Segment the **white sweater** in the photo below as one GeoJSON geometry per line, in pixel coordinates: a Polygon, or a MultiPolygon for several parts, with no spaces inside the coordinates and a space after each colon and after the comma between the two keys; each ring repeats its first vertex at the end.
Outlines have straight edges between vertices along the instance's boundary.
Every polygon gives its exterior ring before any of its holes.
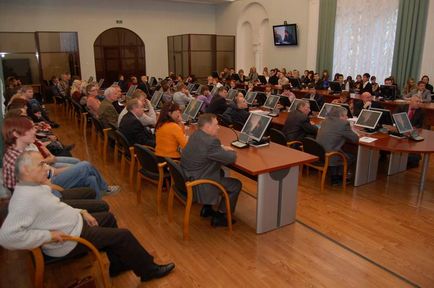
{"type": "Polygon", "coordinates": [[[10,201],[8,214],[0,230],[0,245],[8,249],[32,249],[43,245],[42,249],[46,255],[54,257],[61,257],[67,255],[78,243],[69,241],[61,243],[42,244],[51,241],[51,235],[50,231],[56,230],[72,236],[80,236],[83,225],[83,220],[79,209],[75,209],[62,202],[52,194],[49,186],[41,185],[34,185],[26,183],[17,184],[10,201]]]}

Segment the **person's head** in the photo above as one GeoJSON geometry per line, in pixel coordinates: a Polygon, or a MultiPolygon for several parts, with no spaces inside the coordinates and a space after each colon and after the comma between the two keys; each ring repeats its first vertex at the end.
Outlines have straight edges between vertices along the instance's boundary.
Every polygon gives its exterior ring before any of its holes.
{"type": "Polygon", "coordinates": [[[57,76],[52,76],[51,78],[51,82],[54,86],[55,85],[59,83],[59,80],[57,76]]]}
{"type": "Polygon", "coordinates": [[[148,81],[148,77],[146,75],[142,75],[140,78],[143,83],[147,83],[148,81]]]}
{"type": "Polygon", "coordinates": [[[130,77],[130,82],[135,85],[138,83],[137,77],[133,76],[130,77]]]}
{"type": "Polygon", "coordinates": [[[420,91],[424,91],[426,87],[426,83],[423,81],[419,81],[417,85],[417,89],[420,91]]]}
{"type": "Polygon", "coordinates": [[[36,130],[32,121],[26,117],[17,117],[15,118],[10,118],[4,119],[2,129],[3,137],[4,141],[7,146],[13,146],[18,144],[26,146],[32,143],[36,140],[36,130]]]}
{"type": "Polygon", "coordinates": [[[417,95],[413,95],[410,99],[409,105],[410,109],[419,109],[422,103],[422,102],[421,98],[417,95]]]}
{"type": "Polygon", "coordinates": [[[314,80],[316,81],[320,80],[320,78],[319,73],[314,73],[314,80]]]}
{"type": "Polygon", "coordinates": [[[338,81],[339,76],[340,74],[339,73],[335,73],[333,80],[334,81],[338,81]]]}
{"type": "Polygon", "coordinates": [[[86,95],[89,97],[96,97],[98,94],[98,86],[99,85],[91,83],[93,84],[88,84],[86,87],[86,95]]]}
{"type": "Polygon", "coordinates": [[[238,109],[244,109],[248,108],[248,105],[246,100],[244,96],[240,91],[235,98],[234,101],[236,104],[238,109]]]}
{"type": "Polygon", "coordinates": [[[244,71],[245,70],[241,69],[238,71],[238,74],[241,75],[239,76],[244,75],[244,71]]]}
{"type": "Polygon", "coordinates": [[[307,77],[309,73],[309,70],[304,70],[304,73],[303,73],[305,77],[307,77]]]}
{"type": "Polygon", "coordinates": [[[106,89],[105,88],[104,95],[105,97],[108,101],[113,102],[118,100],[119,98],[118,93],[116,87],[110,87],[106,89]]]}
{"type": "Polygon", "coordinates": [[[213,82],[213,78],[210,74],[207,78],[207,82],[208,84],[212,84],[213,82]]]}
{"type": "Polygon", "coordinates": [[[188,94],[188,90],[186,85],[182,83],[183,84],[179,84],[177,87],[177,91],[180,92],[185,93],[183,94],[188,94]]]}
{"type": "Polygon", "coordinates": [[[182,120],[182,115],[181,110],[178,104],[170,102],[165,104],[161,110],[158,120],[156,124],[156,129],[160,128],[160,127],[166,123],[171,122],[180,123],[182,120]]]}
{"type": "Polygon", "coordinates": [[[207,85],[202,85],[201,90],[201,95],[209,96],[210,93],[209,88],[207,85]]]}
{"type": "Polygon", "coordinates": [[[284,92],[290,92],[291,90],[291,86],[288,84],[282,86],[284,92]]]}
{"type": "Polygon", "coordinates": [[[372,96],[369,92],[365,92],[361,94],[360,98],[363,102],[364,103],[368,102],[372,102],[372,96]]]}
{"type": "Polygon", "coordinates": [[[347,113],[348,113],[346,108],[342,107],[334,107],[327,116],[332,117],[340,118],[342,120],[347,120],[348,118],[347,113]]]}
{"type": "Polygon", "coordinates": [[[429,77],[426,75],[424,75],[421,79],[421,81],[425,82],[427,85],[429,82],[429,77]]]}
{"type": "Polygon", "coordinates": [[[198,128],[209,135],[213,136],[217,136],[218,131],[219,127],[217,119],[215,115],[211,113],[204,113],[198,117],[198,128]]]}
{"type": "Polygon", "coordinates": [[[145,99],[148,97],[146,97],[146,93],[140,89],[136,89],[131,96],[131,99],[138,99],[138,100],[143,102],[144,103],[145,103],[145,99]]]}
{"type": "Polygon", "coordinates": [[[25,117],[27,116],[27,110],[25,109],[20,109],[16,108],[14,109],[9,109],[6,113],[4,117],[4,119],[10,118],[25,117]]]}
{"type": "Polygon", "coordinates": [[[364,81],[362,82],[368,82],[370,78],[370,74],[368,73],[364,73],[363,76],[362,80],[364,81]]]}
{"type": "Polygon", "coordinates": [[[272,85],[270,84],[266,84],[265,87],[265,93],[271,93],[272,91],[272,85]]]}
{"type": "Polygon", "coordinates": [[[264,67],[263,70],[263,74],[267,74],[269,71],[268,72],[268,67],[264,67]]]}
{"type": "Polygon", "coordinates": [[[352,82],[353,81],[352,76],[347,76],[346,81],[348,82],[352,82]]]}
{"type": "Polygon", "coordinates": [[[32,86],[29,86],[25,85],[21,87],[19,91],[23,96],[25,98],[29,100],[33,98],[33,94],[34,94],[32,86]]]}
{"type": "Polygon", "coordinates": [[[127,107],[126,105],[127,111],[128,111],[134,114],[135,116],[140,117],[144,114],[144,106],[143,102],[137,99],[132,99],[127,102],[127,107]]]}
{"type": "Polygon", "coordinates": [[[226,98],[228,94],[228,93],[226,88],[222,86],[223,87],[219,87],[217,91],[218,95],[224,98],[226,98]]]}
{"type": "Polygon", "coordinates": [[[388,78],[387,77],[384,81],[384,85],[393,85],[392,79],[388,78]]]}
{"type": "Polygon", "coordinates": [[[301,101],[297,103],[296,110],[297,110],[301,112],[306,115],[308,115],[309,114],[311,110],[310,111],[310,106],[309,102],[305,101],[301,101]]]}
{"type": "Polygon", "coordinates": [[[349,91],[342,91],[340,95],[340,99],[341,103],[346,103],[350,97],[350,95],[349,91]]]}
{"type": "Polygon", "coordinates": [[[376,83],[376,76],[371,76],[370,81],[371,79],[371,83],[376,83]]]}
{"type": "Polygon", "coordinates": [[[27,100],[23,98],[14,98],[9,104],[7,108],[10,109],[22,109],[26,110],[27,108],[27,100]]]}
{"type": "Polygon", "coordinates": [[[285,76],[286,75],[282,72],[278,72],[278,75],[279,79],[283,79],[285,76]]]}
{"type": "Polygon", "coordinates": [[[293,77],[296,78],[300,78],[300,72],[298,70],[294,69],[293,72],[293,77]]]}
{"type": "Polygon", "coordinates": [[[407,85],[408,87],[412,87],[416,86],[416,83],[414,78],[409,78],[407,81],[407,85]]]}
{"type": "Polygon", "coordinates": [[[40,153],[35,151],[26,151],[19,155],[15,163],[15,175],[18,180],[22,182],[28,182],[38,184],[46,184],[49,167],[40,153]]]}
{"type": "Polygon", "coordinates": [[[65,82],[68,81],[68,77],[66,73],[62,73],[60,76],[60,79],[65,82]]]}
{"type": "Polygon", "coordinates": [[[13,87],[17,86],[18,85],[18,81],[14,76],[10,76],[7,78],[7,82],[8,86],[13,87]]]}
{"type": "Polygon", "coordinates": [[[337,80],[338,82],[342,84],[343,82],[344,84],[344,78],[343,74],[339,74],[337,80]]]}
{"type": "Polygon", "coordinates": [[[328,70],[323,70],[322,77],[323,75],[323,79],[328,79],[329,78],[329,74],[328,70]]]}
{"type": "Polygon", "coordinates": [[[356,77],[356,82],[361,82],[362,81],[362,77],[359,73],[356,77]]]}
{"type": "Polygon", "coordinates": [[[118,77],[119,82],[120,81],[124,81],[124,75],[120,74],[118,77]]]}

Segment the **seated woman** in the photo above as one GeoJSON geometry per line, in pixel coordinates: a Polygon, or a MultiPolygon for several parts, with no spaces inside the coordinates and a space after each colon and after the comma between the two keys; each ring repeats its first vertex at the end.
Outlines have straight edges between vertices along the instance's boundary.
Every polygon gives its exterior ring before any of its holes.
{"type": "Polygon", "coordinates": [[[71,92],[70,90],[71,98],[77,102],[81,102],[80,101],[82,97],[81,90],[81,81],[79,80],[74,80],[71,86],[71,92]]]}
{"type": "Polygon", "coordinates": [[[96,118],[98,118],[98,112],[101,101],[97,98],[99,90],[97,85],[95,84],[90,84],[86,86],[86,89],[87,99],[86,104],[87,108],[90,114],[96,118]]]}
{"type": "Polygon", "coordinates": [[[155,154],[159,157],[168,157],[176,159],[181,158],[180,149],[184,148],[187,143],[187,138],[184,133],[184,126],[182,123],[182,118],[181,111],[178,104],[174,103],[166,103],[163,107],[156,125],[156,143],[155,154]]]}

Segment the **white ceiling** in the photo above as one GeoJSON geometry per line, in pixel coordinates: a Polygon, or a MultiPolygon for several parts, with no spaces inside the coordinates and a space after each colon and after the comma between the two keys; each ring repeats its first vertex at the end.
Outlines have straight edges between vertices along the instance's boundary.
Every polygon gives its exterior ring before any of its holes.
{"type": "Polygon", "coordinates": [[[177,2],[194,3],[198,4],[202,4],[215,5],[224,3],[238,1],[236,0],[165,0],[163,1],[177,2]]]}

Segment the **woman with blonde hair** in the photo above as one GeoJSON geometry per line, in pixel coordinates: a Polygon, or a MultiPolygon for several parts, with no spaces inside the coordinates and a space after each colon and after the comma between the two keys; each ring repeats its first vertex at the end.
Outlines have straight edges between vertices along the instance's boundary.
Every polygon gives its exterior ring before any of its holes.
{"type": "Polygon", "coordinates": [[[79,80],[74,80],[71,86],[71,90],[70,92],[72,99],[78,102],[80,102],[81,96],[82,96],[81,89],[81,81],[79,80]]]}

